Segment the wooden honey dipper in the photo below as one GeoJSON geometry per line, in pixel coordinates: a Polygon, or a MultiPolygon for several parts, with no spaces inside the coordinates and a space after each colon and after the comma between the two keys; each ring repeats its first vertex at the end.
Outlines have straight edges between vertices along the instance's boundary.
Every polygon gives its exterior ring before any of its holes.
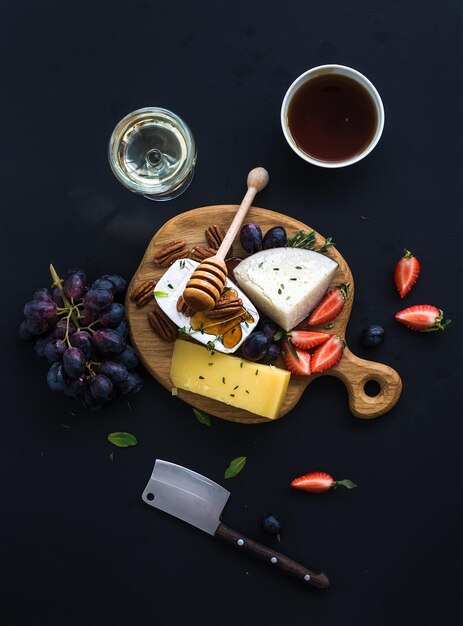
{"type": "Polygon", "coordinates": [[[225,258],[243,222],[255,196],[258,192],[265,188],[269,180],[268,172],[262,166],[249,171],[247,182],[247,191],[223,240],[215,255],[204,260],[199,264],[191,276],[183,292],[183,297],[187,305],[196,311],[207,311],[212,309],[221,296],[228,274],[225,258]]]}

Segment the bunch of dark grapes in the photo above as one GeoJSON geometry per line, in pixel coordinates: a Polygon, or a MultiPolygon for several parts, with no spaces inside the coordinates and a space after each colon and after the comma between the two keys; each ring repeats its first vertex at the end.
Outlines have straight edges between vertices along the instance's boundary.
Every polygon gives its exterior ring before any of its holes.
{"type": "Polygon", "coordinates": [[[24,319],[19,328],[19,337],[24,340],[35,339],[35,351],[38,356],[46,358],[50,364],[46,381],[52,391],[63,391],[69,398],[81,398],[84,407],[93,410],[99,409],[119,392],[126,394],[138,392],[142,386],[142,380],[135,370],[139,360],[135,351],[127,341],[129,328],[123,304],[116,301],[123,298],[127,286],[125,279],[117,275],[105,275],[88,285],[85,273],[80,269],[70,269],[62,280],[51,264],[50,269],[53,281],[52,287],[38,289],[24,308],[24,319]]]}

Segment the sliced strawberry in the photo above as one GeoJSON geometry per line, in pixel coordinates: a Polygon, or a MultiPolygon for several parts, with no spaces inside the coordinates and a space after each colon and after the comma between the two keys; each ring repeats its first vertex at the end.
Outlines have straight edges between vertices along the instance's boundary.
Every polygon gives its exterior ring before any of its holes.
{"type": "Polygon", "coordinates": [[[321,345],[312,353],[311,364],[312,373],[321,372],[329,369],[335,366],[340,360],[343,354],[344,347],[344,343],[337,335],[332,335],[328,341],[321,345]]]}
{"type": "Polygon", "coordinates": [[[328,292],[312,312],[308,319],[308,325],[319,325],[330,321],[337,317],[342,310],[349,295],[349,285],[341,284],[328,292]]]}
{"type": "Polygon", "coordinates": [[[329,340],[332,334],[327,333],[311,331],[297,330],[293,330],[289,335],[289,339],[292,344],[297,347],[306,350],[313,348],[322,344],[329,340]]]}
{"type": "Polygon", "coordinates": [[[394,282],[401,298],[404,298],[411,290],[417,281],[420,273],[420,263],[416,257],[409,251],[405,248],[404,255],[398,262],[394,270],[394,282]]]}
{"type": "Polygon", "coordinates": [[[286,367],[292,374],[300,376],[307,376],[311,374],[311,357],[310,353],[296,348],[286,340],[281,343],[281,351],[286,367]]]}
{"type": "Polygon", "coordinates": [[[327,491],[332,488],[336,488],[339,484],[349,489],[355,488],[358,485],[347,479],[339,481],[335,481],[331,475],[325,472],[311,472],[295,479],[289,484],[295,488],[313,493],[322,493],[327,491]]]}
{"type": "Polygon", "coordinates": [[[431,305],[415,305],[399,311],[395,315],[395,319],[412,330],[420,332],[430,332],[440,330],[445,330],[450,324],[452,320],[447,320],[443,323],[443,311],[431,305]]]}

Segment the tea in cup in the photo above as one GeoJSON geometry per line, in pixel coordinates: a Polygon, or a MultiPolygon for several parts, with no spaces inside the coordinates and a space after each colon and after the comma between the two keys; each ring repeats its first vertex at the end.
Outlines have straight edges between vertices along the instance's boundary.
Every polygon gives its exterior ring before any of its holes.
{"type": "Polygon", "coordinates": [[[339,168],[358,162],[370,153],[379,141],[384,127],[384,109],[380,96],[373,84],[357,70],[342,65],[324,65],[310,69],[298,77],[288,89],[283,101],[281,111],[281,122],[284,135],[292,149],[302,158],[312,164],[327,168],[339,168]]]}

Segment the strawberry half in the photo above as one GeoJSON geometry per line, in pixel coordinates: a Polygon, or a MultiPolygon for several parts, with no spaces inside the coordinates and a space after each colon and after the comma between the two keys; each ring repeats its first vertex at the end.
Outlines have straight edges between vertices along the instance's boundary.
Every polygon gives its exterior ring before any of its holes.
{"type": "Polygon", "coordinates": [[[306,350],[313,348],[322,344],[329,340],[332,335],[328,333],[310,331],[298,330],[294,330],[289,333],[289,339],[292,344],[297,347],[306,350]]]}
{"type": "Polygon", "coordinates": [[[308,325],[319,325],[330,321],[337,317],[342,310],[349,295],[349,285],[341,284],[328,292],[312,312],[308,319],[308,325]]]}
{"type": "Polygon", "coordinates": [[[357,487],[357,485],[350,480],[346,479],[339,481],[335,481],[331,475],[325,472],[311,472],[293,480],[290,484],[294,488],[312,493],[322,493],[341,485],[349,489],[357,487]]]}
{"type": "Polygon", "coordinates": [[[443,323],[443,311],[431,305],[414,305],[398,312],[394,315],[396,320],[414,331],[423,332],[429,332],[441,330],[445,330],[450,324],[452,320],[447,320],[443,323]]]}
{"type": "Polygon", "coordinates": [[[343,354],[344,347],[344,343],[337,335],[331,335],[330,339],[321,345],[312,353],[311,362],[311,367],[312,373],[322,372],[335,366],[340,360],[343,354]]]}
{"type": "Polygon", "coordinates": [[[405,249],[404,251],[404,255],[398,262],[394,270],[394,282],[401,298],[404,298],[411,290],[417,281],[420,273],[420,263],[418,260],[409,250],[405,249]]]}
{"type": "Polygon", "coordinates": [[[307,376],[311,374],[311,353],[295,348],[288,340],[282,341],[281,351],[285,364],[286,369],[290,371],[292,374],[300,376],[307,376]]]}

